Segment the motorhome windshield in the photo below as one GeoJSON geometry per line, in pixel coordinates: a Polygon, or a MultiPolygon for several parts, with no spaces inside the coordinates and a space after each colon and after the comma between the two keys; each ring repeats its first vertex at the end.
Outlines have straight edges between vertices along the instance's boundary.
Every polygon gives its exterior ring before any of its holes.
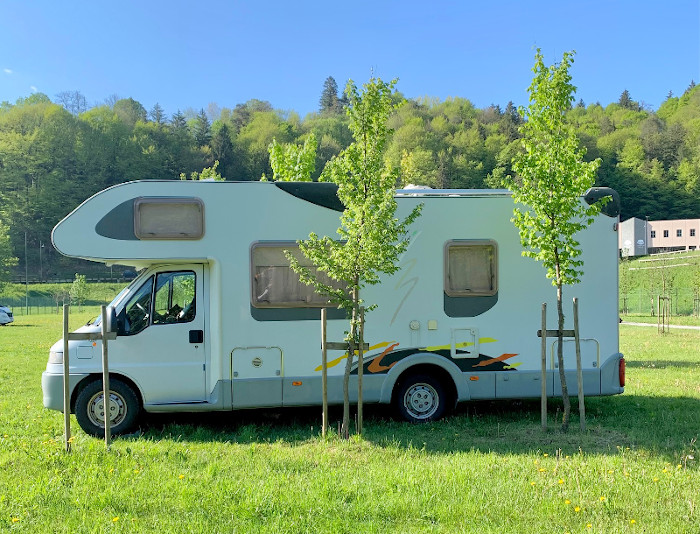
{"type": "MultiPolygon", "coordinates": [[[[131,289],[140,285],[143,279],[144,270],[141,274],[132,280],[130,284],[122,289],[113,299],[108,305],[114,307],[117,311],[121,303],[127,295],[131,293],[131,289]]],[[[101,325],[101,315],[92,321],[88,322],[88,324],[101,325]]]]}

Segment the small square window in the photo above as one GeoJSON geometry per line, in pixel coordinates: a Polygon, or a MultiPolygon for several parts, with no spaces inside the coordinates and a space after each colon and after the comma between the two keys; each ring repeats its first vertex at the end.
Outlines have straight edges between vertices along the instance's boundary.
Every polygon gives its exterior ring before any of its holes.
{"type": "Polygon", "coordinates": [[[696,231],[693,227],[693,229],[690,229],[690,237],[695,237],[696,235],[696,231]]]}
{"type": "Polygon", "coordinates": [[[651,230],[651,234],[650,236],[651,238],[655,238],[656,236],[656,232],[655,230],[651,230]]]}
{"type": "Polygon", "coordinates": [[[493,296],[498,292],[497,276],[497,248],[495,242],[486,240],[482,241],[477,240],[463,241],[455,240],[447,243],[445,247],[445,262],[444,291],[449,297],[493,296]]]}
{"type": "Polygon", "coordinates": [[[676,237],[682,237],[682,229],[677,229],[676,232],[676,237]]]}
{"type": "Polygon", "coordinates": [[[664,230],[663,233],[663,237],[665,238],[669,237],[669,230],[664,230]]]}

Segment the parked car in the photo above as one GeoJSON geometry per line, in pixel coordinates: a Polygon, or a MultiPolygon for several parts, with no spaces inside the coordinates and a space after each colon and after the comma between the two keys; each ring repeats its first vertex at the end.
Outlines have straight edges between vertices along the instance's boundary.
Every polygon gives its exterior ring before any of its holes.
{"type": "Polygon", "coordinates": [[[8,306],[0,304],[0,326],[4,326],[14,321],[13,314],[8,306]]]}

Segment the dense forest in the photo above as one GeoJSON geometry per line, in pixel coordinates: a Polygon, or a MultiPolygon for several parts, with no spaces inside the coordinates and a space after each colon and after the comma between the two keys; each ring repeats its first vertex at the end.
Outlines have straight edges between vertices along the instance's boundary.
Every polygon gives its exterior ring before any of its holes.
{"type": "MultiPolygon", "coordinates": [[[[319,176],[326,162],[352,142],[343,108],[344,100],[335,81],[329,77],[320,90],[319,110],[304,117],[275,109],[268,101],[253,100],[228,108],[210,104],[207,109],[178,111],[170,115],[157,104],[148,112],[136,99],[112,97],[103,104],[89,108],[79,91],[61,93],[52,99],[41,93],[0,105],[0,248],[8,248],[19,260],[13,268],[16,278],[24,275],[25,239],[29,279],[50,278],[75,266],[58,255],[50,245],[50,232],[55,223],[93,193],[112,185],[131,180],[158,179],[169,180],[213,165],[218,160],[218,171],[227,180],[259,180],[263,174],[271,176],[268,148],[274,138],[278,143],[302,143],[312,132],[318,141],[314,180],[319,176]]],[[[618,101],[607,105],[578,103],[567,114],[586,150],[588,159],[602,158],[597,183],[618,189],[622,198],[622,219],[634,216],[651,219],[700,218],[700,89],[693,84],[679,98],[670,94],[656,111],[635,102],[626,90],[618,101]]],[[[520,146],[518,129],[521,119],[513,103],[478,109],[466,98],[407,100],[393,115],[390,125],[394,132],[385,155],[387,163],[401,169],[403,183],[425,184],[437,188],[480,188],[499,187],[499,172],[509,172],[510,159],[520,146]]],[[[403,95],[395,94],[398,103],[403,95]]]]}

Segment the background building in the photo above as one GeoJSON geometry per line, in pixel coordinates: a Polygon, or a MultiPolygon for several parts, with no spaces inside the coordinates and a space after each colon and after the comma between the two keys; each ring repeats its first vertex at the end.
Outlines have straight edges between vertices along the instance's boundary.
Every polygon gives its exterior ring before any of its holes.
{"type": "Polygon", "coordinates": [[[674,251],[700,249],[700,219],[669,220],[651,221],[635,218],[631,218],[619,224],[618,243],[621,256],[625,257],[674,251]]]}

